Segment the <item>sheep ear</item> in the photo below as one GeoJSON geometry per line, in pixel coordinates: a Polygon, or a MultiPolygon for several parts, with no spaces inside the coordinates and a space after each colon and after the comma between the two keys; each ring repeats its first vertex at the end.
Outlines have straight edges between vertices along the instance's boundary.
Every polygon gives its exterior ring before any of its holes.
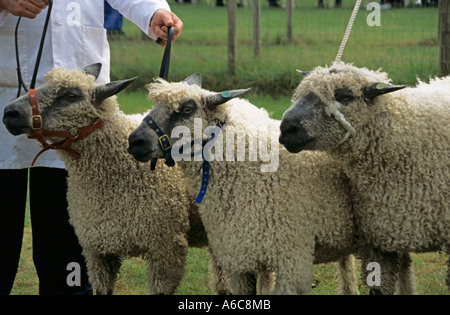
{"type": "Polygon", "coordinates": [[[204,103],[208,109],[212,110],[216,108],[217,106],[222,104],[246,92],[250,90],[250,87],[249,89],[235,90],[229,91],[225,91],[221,93],[217,93],[210,96],[204,98],[204,103]]]}
{"type": "Polygon", "coordinates": [[[311,71],[302,71],[297,69],[296,72],[300,74],[301,76],[305,77],[309,75],[311,71]]]}
{"type": "Polygon", "coordinates": [[[100,73],[102,68],[102,64],[100,63],[96,63],[81,69],[86,73],[92,75],[97,79],[100,73]]]}
{"type": "Polygon", "coordinates": [[[200,73],[196,73],[188,77],[184,80],[184,82],[190,85],[196,85],[200,87],[201,87],[202,83],[202,78],[200,73]]]}
{"type": "Polygon", "coordinates": [[[95,105],[99,105],[100,104],[107,98],[117,94],[126,88],[134,82],[138,77],[136,77],[126,80],[116,81],[108,83],[104,85],[97,86],[95,89],[94,95],[95,101],[95,105]]]}
{"type": "Polygon", "coordinates": [[[380,95],[396,91],[404,88],[407,86],[401,85],[394,85],[383,83],[378,82],[376,83],[372,83],[364,88],[363,92],[366,99],[372,99],[380,95]]]}

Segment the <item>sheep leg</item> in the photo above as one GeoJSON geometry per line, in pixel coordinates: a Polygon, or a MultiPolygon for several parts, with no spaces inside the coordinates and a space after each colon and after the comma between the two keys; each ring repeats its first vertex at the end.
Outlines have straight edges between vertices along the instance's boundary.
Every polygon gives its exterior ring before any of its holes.
{"type": "Polygon", "coordinates": [[[260,271],[257,276],[257,283],[256,294],[259,295],[268,295],[272,293],[274,284],[275,282],[275,275],[273,272],[267,271],[260,271]]]}
{"type": "Polygon", "coordinates": [[[121,265],[121,259],[117,255],[111,254],[107,254],[103,255],[99,254],[94,254],[83,252],[86,258],[86,262],[88,270],[89,279],[91,283],[96,290],[96,295],[112,295],[114,291],[115,284],[121,265]]]}
{"type": "Polygon", "coordinates": [[[148,275],[149,295],[171,295],[175,293],[184,276],[187,254],[187,243],[164,242],[164,243],[160,245],[159,250],[153,252],[148,254],[149,259],[148,262],[148,275]]]}
{"type": "Polygon", "coordinates": [[[374,249],[366,252],[362,260],[362,274],[365,275],[366,283],[369,286],[371,295],[392,295],[395,293],[399,262],[399,254],[392,252],[384,252],[374,249]]]}
{"type": "Polygon", "coordinates": [[[303,273],[297,273],[296,275],[290,274],[284,270],[278,270],[276,273],[276,281],[274,289],[272,294],[279,295],[297,295],[295,294],[303,295],[308,293],[311,289],[312,279],[313,281],[312,262],[311,264],[311,268],[307,268],[308,270],[303,273]]]}
{"type": "Polygon", "coordinates": [[[275,272],[276,276],[275,286],[273,292],[276,295],[283,295],[306,294],[311,290],[313,277],[313,255],[304,250],[304,253],[292,253],[290,256],[290,260],[280,264],[275,272]]]}
{"type": "MultiPolygon", "coordinates": [[[[243,273],[233,274],[229,276],[229,283],[232,291],[234,295],[255,295],[256,293],[256,275],[253,273],[247,272],[249,273],[243,273]]],[[[229,274],[228,271],[227,274],[229,274]]]]}
{"type": "Polygon", "coordinates": [[[210,263],[209,267],[210,273],[210,286],[213,294],[218,295],[231,295],[231,291],[229,285],[228,280],[222,268],[216,259],[210,248],[208,246],[208,251],[210,258],[210,263]]]}
{"type": "Polygon", "coordinates": [[[275,277],[273,272],[267,271],[260,271],[256,274],[251,272],[243,273],[238,274],[230,277],[229,282],[231,288],[232,294],[239,295],[267,295],[271,293],[273,288],[273,285],[275,277]]]}
{"type": "MultiPolygon", "coordinates": [[[[274,272],[262,271],[256,275],[249,273],[237,276],[234,280],[235,292],[247,292],[241,294],[266,294],[264,295],[270,294],[273,288],[274,278],[274,272]]],[[[210,248],[208,248],[210,255],[210,275],[211,273],[210,286],[214,295],[231,295],[232,293],[230,282],[225,273],[215,258],[210,248]]]]}
{"type": "Polygon", "coordinates": [[[359,292],[357,284],[357,280],[355,274],[355,259],[353,255],[347,255],[339,260],[338,265],[338,279],[339,281],[338,294],[349,295],[359,295],[359,292]]]}
{"type": "Polygon", "coordinates": [[[417,294],[416,287],[415,277],[414,272],[412,266],[412,261],[411,257],[409,253],[405,253],[399,256],[399,269],[398,273],[399,277],[399,283],[398,294],[403,295],[412,295],[417,294]]]}

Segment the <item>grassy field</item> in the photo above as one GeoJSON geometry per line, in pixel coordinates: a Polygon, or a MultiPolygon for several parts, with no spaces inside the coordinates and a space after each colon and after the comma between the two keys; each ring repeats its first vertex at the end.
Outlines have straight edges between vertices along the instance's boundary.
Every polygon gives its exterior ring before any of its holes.
{"type": "MultiPolygon", "coordinates": [[[[445,284],[447,255],[440,253],[429,253],[425,254],[412,254],[419,295],[446,295],[450,294],[445,284]]],[[[208,268],[209,258],[205,250],[199,249],[190,249],[189,251],[185,276],[176,294],[183,295],[211,295],[208,284],[209,278],[208,268]]],[[[32,260],[31,237],[29,211],[26,216],[24,239],[19,267],[12,293],[14,295],[38,295],[38,281],[32,260]]],[[[139,258],[125,260],[116,286],[115,295],[147,295],[146,263],[139,258]]],[[[336,294],[336,269],[334,264],[323,264],[314,266],[314,279],[313,283],[314,289],[309,293],[313,295],[331,295],[336,294]]],[[[359,278],[359,286],[361,294],[368,294],[367,288],[362,283],[363,279],[359,278]]]]}
{"type": "MultiPolygon", "coordinates": [[[[320,65],[328,65],[334,60],[348,21],[354,1],[345,1],[342,9],[318,10],[314,8],[315,0],[298,0],[294,15],[294,40],[288,43],[285,33],[285,9],[268,9],[264,0],[261,16],[263,49],[261,58],[253,57],[252,48],[251,9],[242,7],[238,11],[238,60],[235,76],[227,76],[227,28],[226,9],[200,5],[178,5],[170,2],[173,10],[181,17],[184,23],[183,35],[173,46],[169,79],[174,81],[183,79],[192,73],[201,72],[204,87],[217,91],[252,87],[252,91],[246,96],[251,102],[267,109],[274,118],[280,119],[285,110],[289,107],[292,91],[301,80],[294,69],[308,70],[320,65]]],[[[438,57],[439,51],[437,35],[438,14],[437,9],[427,9],[419,8],[381,11],[381,27],[370,27],[365,23],[369,12],[362,7],[343,57],[344,61],[373,69],[382,68],[390,74],[395,83],[414,85],[418,77],[424,80],[438,74],[438,57]]],[[[119,102],[126,113],[146,112],[152,105],[146,99],[144,85],[152,80],[159,72],[163,50],[151,41],[142,39],[140,31],[126,20],[124,27],[125,35],[110,42],[112,63],[111,74],[113,79],[122,79],[138,75],[141,79],[119,96],[119,102]]],[[[413,255],[419,294],[434,295],[450,294],[445,285],[447,255],[439,253],[413,255]]],[[[208,285],[208,257],[205,250],[190,249],[186,274],[177,294],[211,294],[208,285]]],[[[32,260],[29,214],[27,216],[22,255],[13,294],[38,294],[38,283],[32,260]]],[[[115,294],[131,295],[147,293],[146,266],[140,258],[125,260],[115,294]]],[[[311,294],[336,294],[334,264],[315,265],[314,289],[311,294]]],[[[360,284],[362,295],[368,291],[360,284]]]]}

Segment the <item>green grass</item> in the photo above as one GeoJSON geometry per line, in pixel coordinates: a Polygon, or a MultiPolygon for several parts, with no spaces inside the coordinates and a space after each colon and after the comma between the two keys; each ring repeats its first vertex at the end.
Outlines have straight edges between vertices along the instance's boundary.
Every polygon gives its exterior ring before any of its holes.
{"type": "MultiPolygon", "coordinates": [[[[318,10],[314,8],[315,0],[296,1],[298,5],[294,13],[294,40],[288,43],[285,33],[285,10],[268,9],[264,0],[261,16],[263,45],[261,58],[253,58],[252,47],[251,9],[247,8],[238,8],[238,42],[236,76],[227,76],[227,26],[226,9],[199,5],[178,5],[170,2],[173,10],[184,22],[183,35],[173,44],[169,78],[173,81],[181,80],[193,73],[199,72],[203,75],[203,87],[216,91],[252,87],[251,93],[245,95],[252,103],[267,109],[273,118],[279,119],[289,106],[292,92],[300,80],[294,69],[310,70],[319,65],[328,65],[334,60],[355,1],[344,1],[344,9],[318,10]]],[[[369,12],[362,7],[360,11],[343,57],[344,61],[373,69],[382,68],[390,74],[395,83],[414,84],[417,78],[425,79],[438,74],[438,10],[421,8],[381,11],[381,27],[368,27],[365,21],[369,12]]],[[[126,113],[139,113],[147,111],[152,104],[147,100],[144,85],[158,75],[162,57],[163,49],[149,40],[142,40],[140,30],[126,20],[124,28],[125,37],[111,41],[111,75],[114,80],[137,76],[141,78],[118,97],[121,107],[126,113]]],[[[450,294],[445,285],[447,256],[439,253],[412,255],[420,294],[433,295],[450,294]]],[[[208,283],[208,255],[204,249],[190,249],[185,277],[176,294],[210,294],[208,283]]],[[[27,214],[22,253],[18,272],[12,294],[38,294],[38,282],[32,260],[30,219],[27,214]]],[[[131,295],[147,293],[146,265],[140,258],[125,260],[115,294],[131,295]]],[[[314,267],[314,289],[311,294],[336,294],[334,264],[323,264],[314,267]]],[[[367,290],[360,284],[361,293],[366,294],[367,290]]]]}
{"type": "MultiPolygon", "coordinates": [[[[422,295],[450,295],[445,283],[447,269],[446,267],[447,255],[440,253],[412,254],[417,284],[418,293],[422,295]]],[[[181,295],[208,295],[212,294],[209,288],[209,273],[208,269],[209,259],[206,249],[189,249],[185,276],[176,294],[181,295]]],[[[29,212],[26,216],[24,239],[19,267],[12,293],[14,295],[38,295],[38,281],[32,261],[32,256],[29,212]]],[[[124,261],[115,290],[115,295],[147,295],[146,263],[140,258],[133,258],[124,261]]],[[[312,295],[336,295],[336,268],[334,264],[321,264],[314,266],[313,290],[308,294],[312,295]]],[[[367,294],[368,290],[363,284],[363,280],[360,276],[360,264],[357,260],[360,294],[367,294]]]]}

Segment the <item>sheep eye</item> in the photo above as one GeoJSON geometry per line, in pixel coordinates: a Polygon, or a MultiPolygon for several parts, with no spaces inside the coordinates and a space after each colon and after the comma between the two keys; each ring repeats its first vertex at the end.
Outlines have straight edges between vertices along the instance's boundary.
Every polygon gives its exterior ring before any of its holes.
{"type": "Polygon", "coordinates": [[[196,107],[196,103],[192,100],[188,100],[190,101],[187,101],[180,106],[180,112],[187,115],[192,113],[196,107]]]}
{"type": "Polygon", "coordinates": [[[354,98],[350,96],[344,96],[340,97],[336,100],[343,103],[347,103],[351,102],[354,98]]]}
{"type": "Polygon", "coordinates": [[[74,99],[78,98],[78,95],[77,95],[73,93],[69,93],[66,95],[66,99],[67,98],[71,100],[75,100],[74,99]]]}
{"type": "Polygon", "coordinates": [[[193,110],[191,107],[186,107],[184,108],[183,109],[183,113],[187,114],[191,114],[193,110]]]}
{"type": "Polygon", "coordinates": [[[335,100],[342,104],[346,105],[352,102],[355,98],[352,93],[350,89],[346,88],[344,88],[336,90],[335,95],[335,100]]]}
{"type": "Polygon", "coordinates": [[[69,89],[71,90],[62,91],[57,98],[60,100],[73,101],[74,101],[80,98],[81,94],[78,90],[74,89],[69,89]]]}

